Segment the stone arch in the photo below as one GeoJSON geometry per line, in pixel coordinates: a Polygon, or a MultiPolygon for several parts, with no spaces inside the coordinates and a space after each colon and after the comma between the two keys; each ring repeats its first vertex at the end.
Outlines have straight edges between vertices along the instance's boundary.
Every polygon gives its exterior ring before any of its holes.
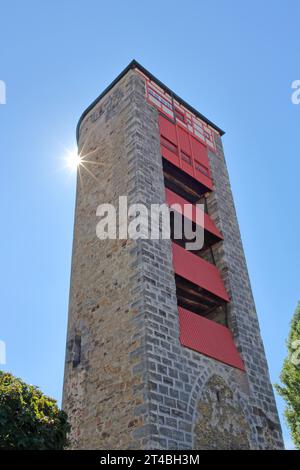
{"type": "Polygon", "coordinates": [[[193,425],[193,449],[199,450],[210,449],[248,449],[252,447],[251,443],[253,431],[246,417],[247,413],[245,409],[246,406],[238,392],[228,385],[224,378],[216,374],[212,374],[208,379],[202,388],[195,403],[193,425]]]}

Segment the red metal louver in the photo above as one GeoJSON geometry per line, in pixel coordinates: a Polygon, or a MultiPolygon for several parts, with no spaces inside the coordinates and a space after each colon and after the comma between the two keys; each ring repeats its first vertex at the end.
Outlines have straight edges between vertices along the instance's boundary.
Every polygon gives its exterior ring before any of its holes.
{"type": "MultiPolygon", "coordinates": [[[[214,238],[214,243],[223,239],[222,235],[208,214],[204,212],[204,228],[206,232],[209,232],[209,235],[214,238]]],[[[166,200],[169,205],[175,204],[179,204],[182,210],[182,215],[184,212],[184,204],[191,204],[187,200],[175,193],[166,187],[165,191],[166,195],[166,200]]],[[[196,223],[196,212],[200,210],[194,204],[192,215],[192,217],[187,217],[191,220],[196,223]]]]}
{"type": "Polygon", "coordinates": [[[214,265],[186,250],[173,242],[172,246],[173,256],[173,264],[175,273],[185,279],[201,287],[201,288],[218,297],[224,301],[229,302],[229,298],[218,270],[214,265]]]}
{"type": "Polygon", "coordinates": [[[201,353],[212,358],[241,370],[244,371],[245,369],[242,359],[234,343],[230,330],[224,326],[189,311],[181,307],[178,307],[179,314],[180,334],[180,341],[182,345],[193,350],[201,353]]]}

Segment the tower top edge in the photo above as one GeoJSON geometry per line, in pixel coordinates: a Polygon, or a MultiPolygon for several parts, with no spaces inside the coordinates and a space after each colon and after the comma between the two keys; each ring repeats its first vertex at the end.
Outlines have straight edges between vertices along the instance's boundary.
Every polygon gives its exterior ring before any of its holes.
{"type": "Polygon", "coordinates": [[[219,127],[190,105],[175,93],[168,87],[140,64],[134,58],[122,71],[104,90],[83,112],[80,117],[76,129],[76,137],[78,143],[79,137],[80,127],[82,122],[87,115],[106,94],[132,69],[137,69],[145,75],[152,81],[156,83],[162,89],[169,94],[177,101],[195,115],[205,122],[210,126],[222,136],[226,133],[219,127]]]}

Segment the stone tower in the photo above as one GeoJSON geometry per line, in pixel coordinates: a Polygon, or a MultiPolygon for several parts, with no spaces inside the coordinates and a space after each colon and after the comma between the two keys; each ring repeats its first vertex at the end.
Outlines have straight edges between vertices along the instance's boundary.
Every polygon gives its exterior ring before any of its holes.
{"type": "Polygon", "coordinates": [[[74,449],[269,449],[283,447],[281,431],[250,284],[221,141],[223,131],[185,102],[134,60],[89,107],[80,118],[77,131],[79,150],[85,166],[79,167],[76,204],[63,403],[72,424],[71,441],[74,449]],[[119,196],[128,196],[128,204],[197,203],[204,204],[204,247],[197,251],[187,251],[181,241],[121,238],[101,240],[96,236],[97,208],[100,203],[110,203],[118,207],[119,196]]]}

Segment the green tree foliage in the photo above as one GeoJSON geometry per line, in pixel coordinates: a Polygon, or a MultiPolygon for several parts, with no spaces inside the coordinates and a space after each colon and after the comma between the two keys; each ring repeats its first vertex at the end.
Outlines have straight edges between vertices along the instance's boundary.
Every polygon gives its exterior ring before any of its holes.
{"type": "Polygon", "coordinates": [[[55,449],[63,449],[67,444],[67,434],[70,429],[66,414],[58,408],[56,401],[46,396],[36,387],[25,383],[11,374],[6,372],[0,371],[0,449],[33,449],[38,450],[55,449]]]}
{"type": "Polygon", "coordinates": [[[300,449],[300,304],[299,302],[297,308],[291,322],[290,333],[287,341],[288,355],[284,362],[280,378],[283,385],[276,385],[276,389],[286,402],[285,416],[291,431],[291,435],[297,449],[300,449]]]}

